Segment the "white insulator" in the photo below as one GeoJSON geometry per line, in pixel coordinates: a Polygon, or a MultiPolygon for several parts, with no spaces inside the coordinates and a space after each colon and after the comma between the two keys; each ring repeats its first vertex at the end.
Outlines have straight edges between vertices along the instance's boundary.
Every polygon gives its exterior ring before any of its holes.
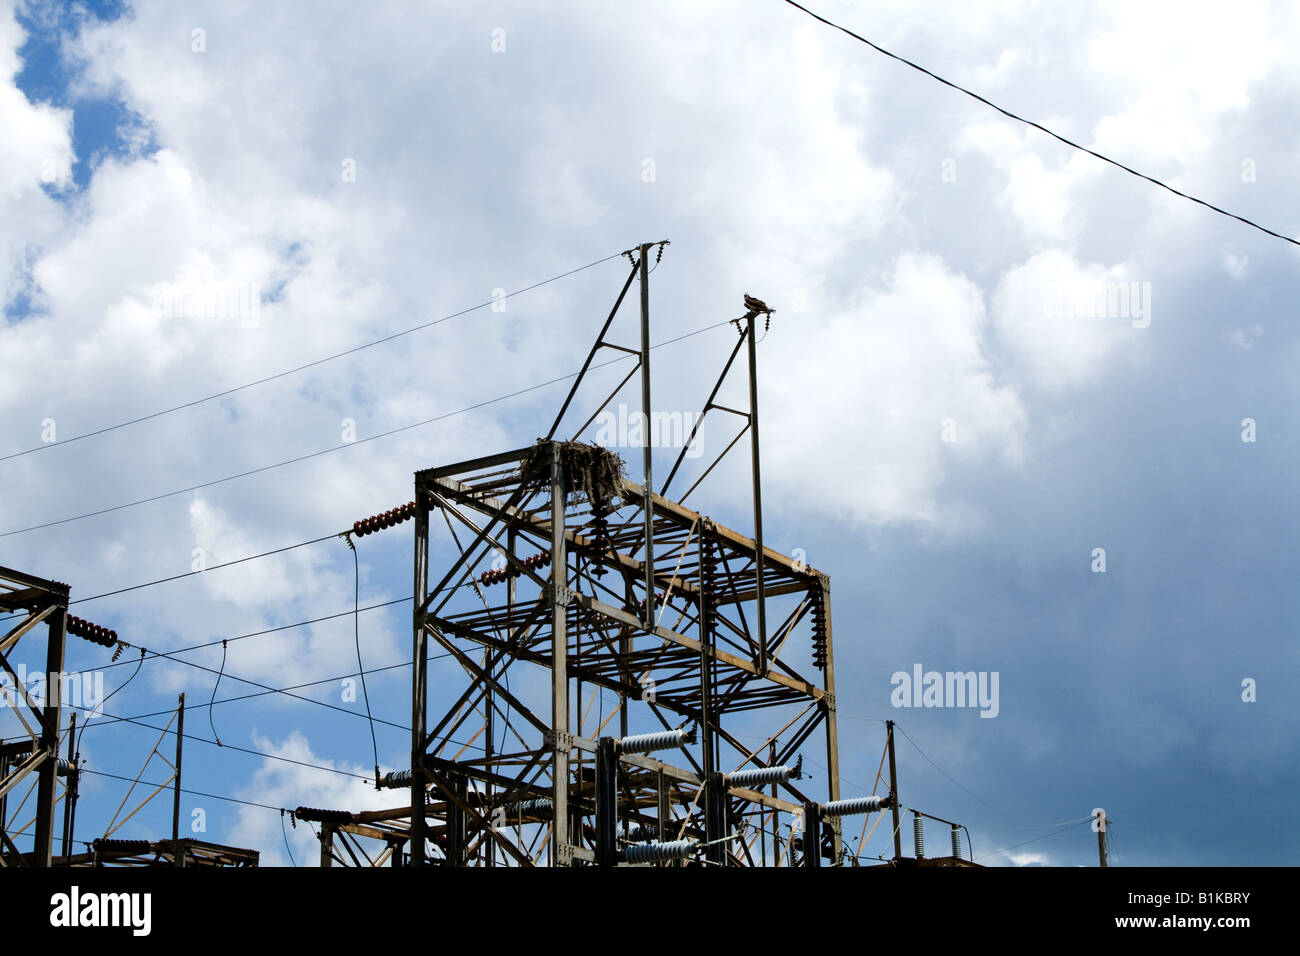
{"type": "Polygon", "coordinates": [[[951,829],[951,833],[952,855],[954,859],[961,859],[961,847],[960,832],[958,827],[954,825],[951,829]]]}
{"type": "Polygon", "coordinates": [[[924,858],[923,832],[923,822],[922,817],[914,812],[913,819],[914,841],[915,855],[918,860],[924,858]]]}
{"type": "Polygon", "coordinates": [[[619,753],[646,753],[678,747],[695,742],[695,734],[693,730],[674,730],[626,737],[615,742],[619,753]]]}
{"type": "Polygon", "coordinates": [[[681,840],[676,841],[628,846],[623,851],[623,859],[629,863],[649,863],[685,859],[693,855],[698,845],[695,840],[681,840]]]}
{"type": "Polygon", "coordinates": [[[887,808],[890,804],[888,796],[871,796],[867,797],[854,798],[830,802],[822,805],[821,809],[823,814],[827,816],[842,816],[873,812],[887,808]]]}
{"type": "Polygon", "coordinates": [[[725,775],[727,786],[744,787],[753,787],[785,782],[793,778],[798,778],[799,774],[795,767],[786,766],[759,768],[734,772],[725,775]]]}

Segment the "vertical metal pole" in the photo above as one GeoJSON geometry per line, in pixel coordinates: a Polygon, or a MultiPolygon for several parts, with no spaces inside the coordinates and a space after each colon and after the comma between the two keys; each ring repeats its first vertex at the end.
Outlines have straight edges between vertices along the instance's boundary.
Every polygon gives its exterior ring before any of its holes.
{"type": "Polygon", "coordinates": [[[715,770],[705,778],[705,829],[707,846],[705,852],[707,860],[715,864],[725,864],[727,849],[726,845],[720,841],[727,835],[727,810],[730,802],[723,774],[715,770]]]}
{"type": "Polygon", "coordinates": [[[45,759],[38,769],[38,792],[33,849],[33,864],[38,867],[50,867],[52,862],[53,826],[57,784],[56,780],[61,709],[61,698],[67,611],[65,606],[57,609],[48,619],[46,678],[46,697],[43,715],[40,748],[45,753],[45,759]]]}
{"type": "Polygon", "coordinates": [[[1109,866],[1108,857],[1107,828],[1109,820],[1103,813],[1101,821],[1101,826],[1098,832],[1099,866],[1105,868],[1109,866]]]}
{"type": "MultiPolygon", "coordinates": [[[[763,817],[763,805],[759,803],[759,824],[763,832],[763,865],[767,867],[767,822],[772,824],[772,861],[777,866],[781,866],[781,835],[777,827],[777,813],[775,807],[768,815],[765,823],[763,817]]],[[[776,740],[767,745],[767,766],[776,767],[776,740]]],[[[776,800],[776,782],[772,786],[772,799],[776,800]]]]}
{"type": "MultiPolygon", "coordinates": [[[[820,574],[816,586],[821,589],[821,598],[825,619],[825,650],[824,689],[827,695],[823,698],[824,716],[826,731],[826,748],[828,775],[828,801],[841,800],[839,773],[838,739],[832,625],[829,577],[820,574]]],[[[833,832],[834,850],[833,861],[836,866],[841,862],[843,818],[837,816],[830,819],[829,824],[833,832]]]]}
{"type": "Polygon", "coordinates": [[[427,713],[427,659],[424,603],[426,599],[428,568],[428,497],[417,481],[415,493],[414,569],[412,724],[411,785],[411,841],[410,866],[417,867],[424,866],[426,833],[424,756],[427,713]]]}
{"type": "Polygon", "coordinates": [[[803,836],[803,862],[805,867],[812,868],[819,868],[821,864],[821,817],[819,804],[815,802],[805,802],[804,807],[805,829],[803,836]]]}
{"type": "Polygon", "coordinates": [[[656,598],[654,576],[653,520],[652,445],[650,431],[652,423],[650,364],[649,299],[648,278],[649,274],[648,257],[649,244],[641,244],[640,248],[641,349],[640,356],[643,423],[643,461],[645,520],[646,615],[645,622],[648,630],[654,626],[656,598]]]}
{"type": "MultiPolygon", "coordinates": [[[[75,744],[77,715],[75,711],[70,716],[70,721],[67,756],[68,770],[65,778],[64,791],[64,803],[62,849],[65,865],[69,852],[72,800],[76,780],[75,757],[75,744]]],[[[4,824],[0,818],[0,827],[4,824]]],[[[4,774],[0,773],[0,779],[4,774]]]]}
{"type": "Polygon", "coordinates": [[[596,767],[596,865],[603,867],[615,866],[617,861],[617,770],[618,762],[614,737],[602,737],[597,740],[596,767]]]}
{"type": "Polygon", "coordinates": [[[756,617],[759,651],[759,673],[765,675],[768,671],[768,653],[765,610],[764,558],[762,515],[758,401],[755,334],[757,315],[751,312],[747,329],[750,403],[750,420],[753,502],[756,553],[755,562],[757,610],[756,617]]]}
{"type": "Polygon", "coordinates": [[[328,868],[333,866],[333,855],[332,851],[334,830],[332,825],[326,823],[322,823],[319,837],[321,846],[320,866],[323,868],[328,868]]]}
{"type": "Polygon", "coordinates": [[[466,832],[466,816],[459,801],[465,799],[467,790],[466,780],[463,775],[449,772],[446,776],[452,793],[446,796],[446,866],[457,868],[465,866],[466,832]]]}
{"type": "Polygon", "coordinates": [[[890,795],[892,818],[894,829],[895,860],[902,859],[898,793],[895,758],[894,731],[894,721],[886,721],[887,729],[887,745],[890,776],[890,795]]]}
{"type": "Polygon", "coordinates": [[[173,806],[172,838],[174,842],[179,840],[179,829],[181,798],[181,775],[184,732],[185,694],[181,692],[179,696],[178,723],[176,737],[175,778],[173,806]]]}
{"type": "Polygon", "coordinates": [[[566,541],[564,536],[566,516],[565,493],[566,477],[560,451],[561,446],[557,443],[552,446],[551,510],[552,554],[551,596],[552,614],[552,730],[554,736],[553,777],[553,810],[552,865],[560,865],[570,844],[569,833],[569,804],[570,748],[567,661],[567,612],[568,602],[566,541]]]}
{"type": "MultiPolygon", "coordinates": [[[[620,737],[625,737],[630,735],[629,722],[629,711],[628,698],[625,693],[620,692],[620,737]]],[[[625,661],[632,651],[632,633],[630,628],[622,627],[620,631],[619,644],[619,651],[625,661]]],[[[603,714],[597,714],[597,721],[603,719],[603,714]]]]}
{"type": "MultiPolygon", "coordinates": [[[[79,797],[79,784],[80,778],[79,755],[77,753],[72,771],[70,791],[66,797],[70,804],[70,811],[68,815],[68,826],[69,842],[75,842],[76,807],[79,797]]],[[[3,821],[3,812],[0,812],[0,821],[3,821]]]]}
{"type": "Polygon", "coordinates": [[[712,528],[712,523],[704,519],[699,530],[697,540],[697,557],[702,579],[699,595],[700,685],[700,713],[699,736],[702,758],[702,767],[705,779],[715,770],[714,722],[712,693],[713,687],[712,674],[714,634],[714,597],[711,586],[711,577],[704,569],[705,562],[711,558],[709,534],[712,528]]]}
{"type": "MultiPolygon", "coordinates": [[[[496,764],[493,759],[495,752],[495,734],[494,695],[490,683],[486,689],[486,724],[485,768],[490,775],[496,771],[496,764]]],[[[507,620],[513,620],[516,598],[517,580],[514,574],[508,572],[506,582],[507,620]]],[[[495,839],[487,838],[481,841],[480,845],[486,848],[486,867],[496,867],[497,843],[495,839]]],[[[509,555],[517,556],[517,533],[512,525],[507,532],[507,547],[509,555]]],[[[489,806],[493,806],[495,786],[490,780],[486,785],[487,802],[489,806]]],[[[503,673],[509,666],[509,659],[503,657],[501,664],[503,673]]],[[[491,649],[485,649],[485,659],[491,658],[491,649]]],[[[507,640],[513,640],[515,635],[507,630],[507,640]]]]}
{"type": "Polygon", "coordinates": [[[670,817],[669,795],[666,775],[661,767],[657,773],[657,807],[658,819],[657,838],[659,842],[663,842],[667,839],[668,825],[670,817]]]}

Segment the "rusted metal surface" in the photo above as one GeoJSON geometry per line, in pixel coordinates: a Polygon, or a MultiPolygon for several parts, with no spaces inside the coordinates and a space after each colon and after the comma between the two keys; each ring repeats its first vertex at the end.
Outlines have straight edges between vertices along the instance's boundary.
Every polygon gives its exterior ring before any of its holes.
{"type": "Polygon", "coordinates": [[[18,619],[0,639],[0,665],[11,681],[13,700],[7,701],[30,740],[20,742],[29,745],[26,755],[0,758],[0,866],[51,866],[60,736],[61,702],[57,685],[48,689],[41,707],[36,705],[8,659],[22,639],[34,640],[39,626],[45,624],[46,673],[56,675],[63,673],[69,586],[0,567],[0,609],[19,612],[18,619]],[[37,774],[37,798],[32,850],[27,853],[21,852],[7,827],[7,795],[31,774],[37,774]]]}

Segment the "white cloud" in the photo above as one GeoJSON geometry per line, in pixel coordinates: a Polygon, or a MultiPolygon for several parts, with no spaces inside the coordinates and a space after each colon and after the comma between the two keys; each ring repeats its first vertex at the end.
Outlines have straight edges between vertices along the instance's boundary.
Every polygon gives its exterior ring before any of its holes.
{"type": "MultiPolygon", "coordinates": [[[[330,759],[315,753],[307,736],[295,732],[280,741],[254,734],[251,748],[298,763],[275,759],[264,759],[251,778],[235,795],[240,799],[265,805],[261,807],[240,806],[235,820],[224,840],[227,845],[259,849],[261,866],[291,866],[289,852],[285,847],[286,836],[296,866],[318,866],[320,857],[320,846],[312,827],[304,822],[294,827],[288,814],[284,814],[283,831],[280,817],[264,807],[284,807],[289,810],[302,806],[324,809],[372,810],[401,805],[401,791],[377,791],[372,783],[360,778],[373,774],[373,769],[330,759]],[[302,763],[328,768],[323,771],[302,763]]],[[[195,804],[202,807],[202,797],[195,797],[195,804]]]]}
{"type": "Polygon", "coordinates": [[[1224,334],[1225,340],[1242,351],[1248,351],[1253,349],[1255,343],[1264,333],[1262,324],[1257,323],[1247,328],[1233,329],[1224,334]]]}
{"type": "Polygon", "coordinates": [[[959,520],[959,511],[940,491],[945,478],[964,461],[986,459],[1014,467],[1024,455],[1026,412],[1015,391],[996,382],[984,351],[985,309],[978,289],[935,257],[906,254],[897,259],[881,288],[866,286],[850,305],[818,324],[798,316],[789,317],[769,341],[780,356],[780,373],[765,380],[772,398],[762,406],[765,433],[781,443],[783,451],[766,474],[790,499],[809,509],[824,512],[829,508],[865,524],[911,522],[935,527],[959,520]],[[952,419],[955,441],[943,441],[944,419],[952,419]]]}
{"type": "MultiPolygon", "coordinates": [[[[57,202],[45,194],[43,187],[62,188],[70,184],[74,157],[72,145],[72,111],[29,101],[14,81],[23,64],[17,53],[25,38],[11,8],[0,10],[0,130],[4,130],[4,160],[0,165],[0,292],[6,305],[20,295],[35,297],[37,290],[31,286],[27,268],[40,247],[58,232],[63,218],[57,202]]],[[[29,358],[37,346],[34,342],[0,342],[0,356],[7,362],[29,358]]],[[[0,402],[7,388],[0,384],[0,402]]]]}
{"type": "Polygon", "coordinates": [[[1106,361],[1125,350],[1132,354],[1144,329],[1142,323],[1153,321],[1151,303],[1156,299],[1151,281],[1143,279],[1128,263],[1109,267],[1096,264],[1081,264],[1066,252],[1052,250],[1036,254],[1008,271],[1000,281],[993,300],[1000,345],[1036,386],[1052,390],[1076,387],[1095,380],[1106,371],[1106,361]]]}
{"type": "MultiPolygon", "coordinates": [[[[1031,404],[1045,391],[1091,387],[1143,354],[1145,333],[1124,319],[1052,317],[1072,287],[1149,278],[1147,186],[1002,118],[785,9],[720,2],[631,9],[620,20],[556,11],[503,13],[500,23],[471,9],[417,15],[326,3],[308,20],[277,7],[261,11],[255,29],[245,7],[213,4],[199,14],[170,4],[137,2],[132,20],[90,28],[65,51],[87,71],[73,90],[122,96],[162,147],[143,158],[138,137],[126,155],[99,162],[88,190],[66,206],[47,198],[39,177],[66,184],[71,164],[71,112],[31,104],[12,86],[22,31],[0,17],[0,124],[14,132],[13,157],[0,169],[0,266],[9,292],[38,288],[42,312],[4,330],[0,403],[14,448],[37,444],[43,418],[66,436],[193,399],[485,300],[642,240],[673,239],[652,287],[656,339],[735,316],[743,290],[778,309],[761,349],[765,478],[770,509],[790,507],[865,534],[878,525],[908,525],[924,533],[970,531],[981,510],[965,480],[982,469],[1016,469],[1031,451],[1031,404]],[[994,174],[964,164],[939,218],[917,213],[915,185],[895,148],[904,147],[930,170],[955,146],[987,157],[994,174]],[[208,291],[256,287],[267,296],[252,328],[242,316],[160,314],[159,283],[173,283],[202,300],[208,291]],[[207,30],[208,53],[195,54],[189,40],[196,20],[207,30]],[[490,53],[491,28],[505,24],[509,53],[490,53]],[[344,158],[356,158],[359,180],[339,176],[344,158]],[[657,178],[642,182],[642,159],[654,158],[657,178]]],[[[576,369],[621,278],[613,265],[381,347],[208,405],[5,464],[4,529],[91,510],[259,467],[340,443],[340,420],[356,420],[358,438],[455,409],[576,369]]],[[[1161,173],[1187,171],[1211,152],[1274,76],[1293,30],[1284,9],[1211,24],[1116,5],[1100,29],[1041,5],[889,7],[879,38],[956,79],[990,84],[1011,97],[1007,104],[1161,173]]],[[[5,540],[9,563],[73,580],[76,595],[188,571],[195,546],[213,563],[346,528],[353,520],[407,501],[414,469],[506,448],[535,437],[531,413],[553,408],[558,390],[156,504],[5,540]]],[[[165,649],[351,608],[351,556],[339,541],[95,605],[132,640],[165,649]]],[[[231,645],[228,672],[278,685],[346,673],[356,666],[350,620],[231,645]]],[[[656,354],[656,397],[690,405],[727,352],[726,330],[656,354]]],[[[362,601],[407,594],[404,532],[361,542],[362,601]]],[[[374,793],[266,771],[255,779],[271,803],[355,806],[374,793]]],[[[400,660],[406,642],[404,612],[363,619],[363,649],[369,666],[400,660]]],[[[1219,248],[1201,241],[1212,219],[1192,209],[1184,237],[1214,251],[1187,267],[1245,275],[1246,253],[1214,261],[1219,248]]],[[[278,820],[259,809],[232,838],[272,853],[280,843],[278,820]]],[[[166,663],[135,687],[210,687],[213,676],[166,663]]],[[[1262,170],[1286,168],[1286,154],[1266,157],[1270,116],[1241,133],[1262,170]]],[[[694,499],[727,503],[726,469],[694,499]]],[[[1227,341],[1248,349],[1263,329],[1239,329],[1227,341]]],[[[311,754],[305,739],[276,744],[284,753],[311,754]]],[[[240,725],[233,705],[217,725],[232,735],[240,725]]],[[[827,10],[850,23],[864,16],[855,6],[827,10]]]]}
{"type": "Polygon", "coordinates": [[[1041,133],[1001,119],[990,119],[976,122],[966,127],[958,138],[959,147],[983,153],[991,159],[1007,182],[998,196],[1001,205],[1019,225],[1024,236],[1032,242],[1066,242],[1076,238],[1085,221],[1074,196],[1079,188],[1097,175],[1096,160],[1071,151],[1067,152],[1055,146],[1041,133]]]}

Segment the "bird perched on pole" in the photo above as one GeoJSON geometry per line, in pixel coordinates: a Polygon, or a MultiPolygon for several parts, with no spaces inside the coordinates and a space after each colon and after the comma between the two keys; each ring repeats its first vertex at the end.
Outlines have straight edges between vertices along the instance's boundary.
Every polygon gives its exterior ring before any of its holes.
{"type": "Polygon", "coordinates": [[[773,310],[767,306],[765,302],[746,293],[744,295],[744,303],[747,310],[752,314],[761,314],[770,315],[773,310]]]}

